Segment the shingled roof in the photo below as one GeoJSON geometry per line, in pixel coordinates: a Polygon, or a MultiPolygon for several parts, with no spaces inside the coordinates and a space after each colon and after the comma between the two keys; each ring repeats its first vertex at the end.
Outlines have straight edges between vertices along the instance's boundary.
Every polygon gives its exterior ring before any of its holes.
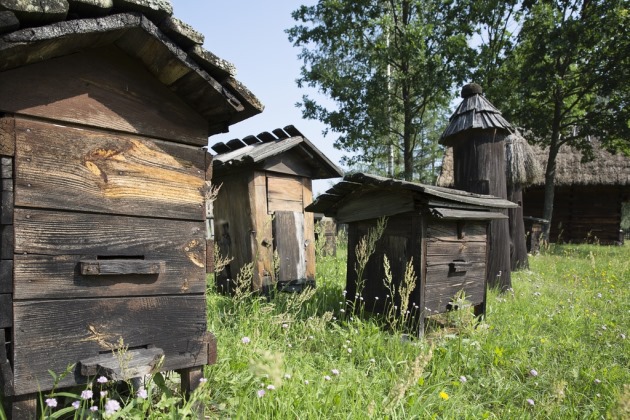
{"type": "Polygon", "coordinates": [[[288,125],[283,129],[279,128],[269,132],[263,132],[256,136],[250,135],[242,139],[234,139],[225,143],[219,142],[210,147],[214,152],[218,153],[213,159],[213,169],[215,174],[250,165],[255,165],[275,156],[291,151],[297,153],[307,165],[312,168],[313,179],[322,179],[342,177],[344,172],[314,146],[301,132],[292,125],[288,125]]]}
{"type": "Polygon", "coordinates": [[[518,207],[514,203],[494,196],[476,194],[463,191],[382,177],[375,175],[361,173],[347,174],[343,180],[321,195],[309,206],[305,210],[339,218],[342,221],[352,220],[352,216],[345,216],[339,217],[338,211],[356,198],[366,195],[373,195],[378,191],[390,194],[397,192],[408,195],[408,200],[402,204],[396,203],[394,208],[387,202],[377,203],[383,210],[382,216],[386,216],[414,210],[417,203],[424,203],[431,211],[433,216],[443,218],[457,218],[461,216],[480,219],[489,219],[506,218],[502,214],[491,211],[494,210],[518,207]],[[457,209],[467,209],[465,214],[457,209]]]}
{"type": "Polygon", "coordinates": [[[208,135],[227,131],[228,126],[262,112],[263,106],[249,90],[235,79],[236,70],[232,64],[217,57],[202,47],[205,37],[188,25],[172,16],[173,10],[169,0],[45,0],[0,0],[0,72],[88,49],[114,45],[142,62],[149,72],[178,95],[209,122],[208,135]]]}
{"type": "Polygon", "coordinates": [[[457,134],[465,130],[472,129],[499,129],[504,130],[510,134],[513,130],[512,125],[502,116],[501,112],[490,103],[486,98],[482,96],[482,90],[479,85],[473,83],[463,86],[461,93],[462,101],[450,118],[450,122],[440,139],[440,144],[451,146],[451,139],[457,134]]]}

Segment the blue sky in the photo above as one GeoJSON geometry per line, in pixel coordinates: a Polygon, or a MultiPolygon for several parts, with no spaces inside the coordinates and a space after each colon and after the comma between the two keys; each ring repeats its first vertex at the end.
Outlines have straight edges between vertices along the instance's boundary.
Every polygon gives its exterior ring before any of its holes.
{"type": "MultiPolygon", "coordinates": [[[[271,130],[293,124],[337,165],[344,153],[333,148],[335,134],[331,133],[323,138],[322,131],[326,127],[318,121],[302,119],[301,112],[295,105],[307,91],[297,87],[295,81],[299,76],[301,62],[297,57],[300,49],[292,47],[284,30],[296,24],[290,14],[302,4],[315,4],[317,0],[233,0],[227,1],[205,0],[171,0],[174,11],[174,16],[191,25],[205,36],[204,48],[218,56],[233,63],[237,69],[237,79],[251,90],[265,106],[263,113],[232,126],[229,133],[212,136],[209,140],[210,144],[271,130]]],[[[314,193],[322,192],[329,187],[331,181],[319,181],[314,184],[314,193]]]]}

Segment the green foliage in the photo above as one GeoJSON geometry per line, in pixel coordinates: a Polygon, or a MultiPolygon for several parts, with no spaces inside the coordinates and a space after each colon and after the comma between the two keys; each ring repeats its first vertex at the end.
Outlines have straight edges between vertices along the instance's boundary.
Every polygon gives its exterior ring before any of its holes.
{"type": "MultiPolygon", "coordinates": [[[[326,257],[318,260],[318,288],[302,294],[279,294],[269,299],[251,294],[236,300],[210,291],[208,303],[209,329],[217,335],[219,346],[218,363],[205,369],[206,380],[188,400],[177,392],[177,376],[159,374],[144,384],[148,397],[121,392],[110,384],[90,384],[95,396],[87,401],[77,393],[52,391],[41,398],[57,398],[59,405],[42,413],[42,418],[60,418],[63,412],[74,418],[103,418],[104,411],[99,392],[105,390],[121,403],[121,409],[107,418],[156,419],[199,418],[195,406],[208,418],[475,418],[490,419],[520,418],[561,419],[588,418],[630,418],[630,291],[626,285],[630,274],[630,247],[562,246],[552,245],[540,255],[530,259],[531,271],[514,272],[513,289],[503,294],[489,291],[486,320],[476,325],[467,309],[433,317],[423,339],[410,337],[397,328],[384,328],[386,320],[375,317],[357,317],[347,313],[343,294],[346,258],[326,257]],[[69,405],[76,400],[81,402],[77,411],[69,405]],[[88,409],[93,403],[99,408],[94,414],[88,409]]],[[[466,297],[459,294],[453,303],[466,309],[466,297]]]]}
{"type": "Polygon", "coordinates": [[[365,165],[374,170],[384,172],[392,152],[402,170],[399,175],[409,180],[434,175],[425,173],[427,168],[433,170],[438,151],[436,143],[443,127],[444,118],[454,85],[465,80],[472,65],[473,51],[467,44],[473,30],[468,20],[471,1],[446,2],[437,0],[359,0],[355,1],[333,0],[320,0],[315,6],[300,6],[292,15],[299,24],[287,30],[289,40],[302,49],[299,55],[304,63],[297,85],[316,88],[335,103],[330,108],[305,95],[301,104],[304,117],[322,121],[340,135],[335,142],[336,147],[356,154],[344,161],[351,165],[365,165]]]}

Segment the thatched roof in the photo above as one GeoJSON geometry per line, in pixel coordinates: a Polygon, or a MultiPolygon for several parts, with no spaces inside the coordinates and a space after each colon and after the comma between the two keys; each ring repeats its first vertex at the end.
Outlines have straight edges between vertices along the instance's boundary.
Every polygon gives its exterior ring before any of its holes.
{"type": "MultiPolygon", "coordinates": [[[[581,163],[582,153],[576,149],[568,146],[562,146],[556,160],[556,185],[560,186],[571,185],[619,185],[626,186],[630,185],[630,157],[620,154],[612,154],[601,147],[598,141],[592,139],[594,159],[588,162],[581,163]]],[[[548,157],[548,148],[544,148],[534,145],[529,145],[533,154],[540,166],[540,172],[527,184],[534,185],[544,185],[544,174],[548,157]]],[[[436,185],[448,187],[453,187],[453,155],[452,148],[448,148],[444,157],[441,173],[436,185]]]]}
{"type": "Polygon", "coordinates": [[[512,125],[503,117],[500,111],[489,102],[486,98],[482,96],[482,88],[476,84],[472,83],[466,85],[462,88],[461,95],[463,99],[451,117],[449,124],[440,138],[440,144],[450,146],[454,136],[463,131],[473,129],[498,129],[506,132],[511,133],[513,129],[512,125]]]}

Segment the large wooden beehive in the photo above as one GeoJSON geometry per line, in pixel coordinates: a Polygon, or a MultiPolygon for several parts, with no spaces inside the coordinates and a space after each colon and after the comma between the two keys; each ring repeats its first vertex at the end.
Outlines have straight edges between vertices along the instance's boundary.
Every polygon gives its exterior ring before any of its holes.
{"type": "MultiPolygon", "coordinates": [[[[0,35],[0,145],[2,184],[0,287],[0,392],[13,400],[12,417],[32,417],[37,392],[51,389],[54,381],[48,370],[59,373],[74,364],[74,373],[61,379],[60,387],[86,383],[93,375],[104,373],[116,379],[148,373],[163,355],[162,370],[179,370],[185,390],[194,388],[204,365],[214,362],[216,345],[206,326],[206,272],[212,272],[212,243],[208,243],[207,197],[212,173],[212,157],[203,148],[209,135],[227,130],[228,126],[263,110],[257,100],[233,78],[233,68],[201,48],[202,40],[159,6],[159,13],[117,13],[98,17],[73,15],[73,20],[63,21],[65,15],[49,18],[58,22],[40,26],[15,12],[24,28],[0,35]],[[114,348],[127,347],[131,359],[129,371],[105,368],[114,348]]],[[[126,4],[147,2],[121,1],[113,12],[122,12],[126,4]]]]}

